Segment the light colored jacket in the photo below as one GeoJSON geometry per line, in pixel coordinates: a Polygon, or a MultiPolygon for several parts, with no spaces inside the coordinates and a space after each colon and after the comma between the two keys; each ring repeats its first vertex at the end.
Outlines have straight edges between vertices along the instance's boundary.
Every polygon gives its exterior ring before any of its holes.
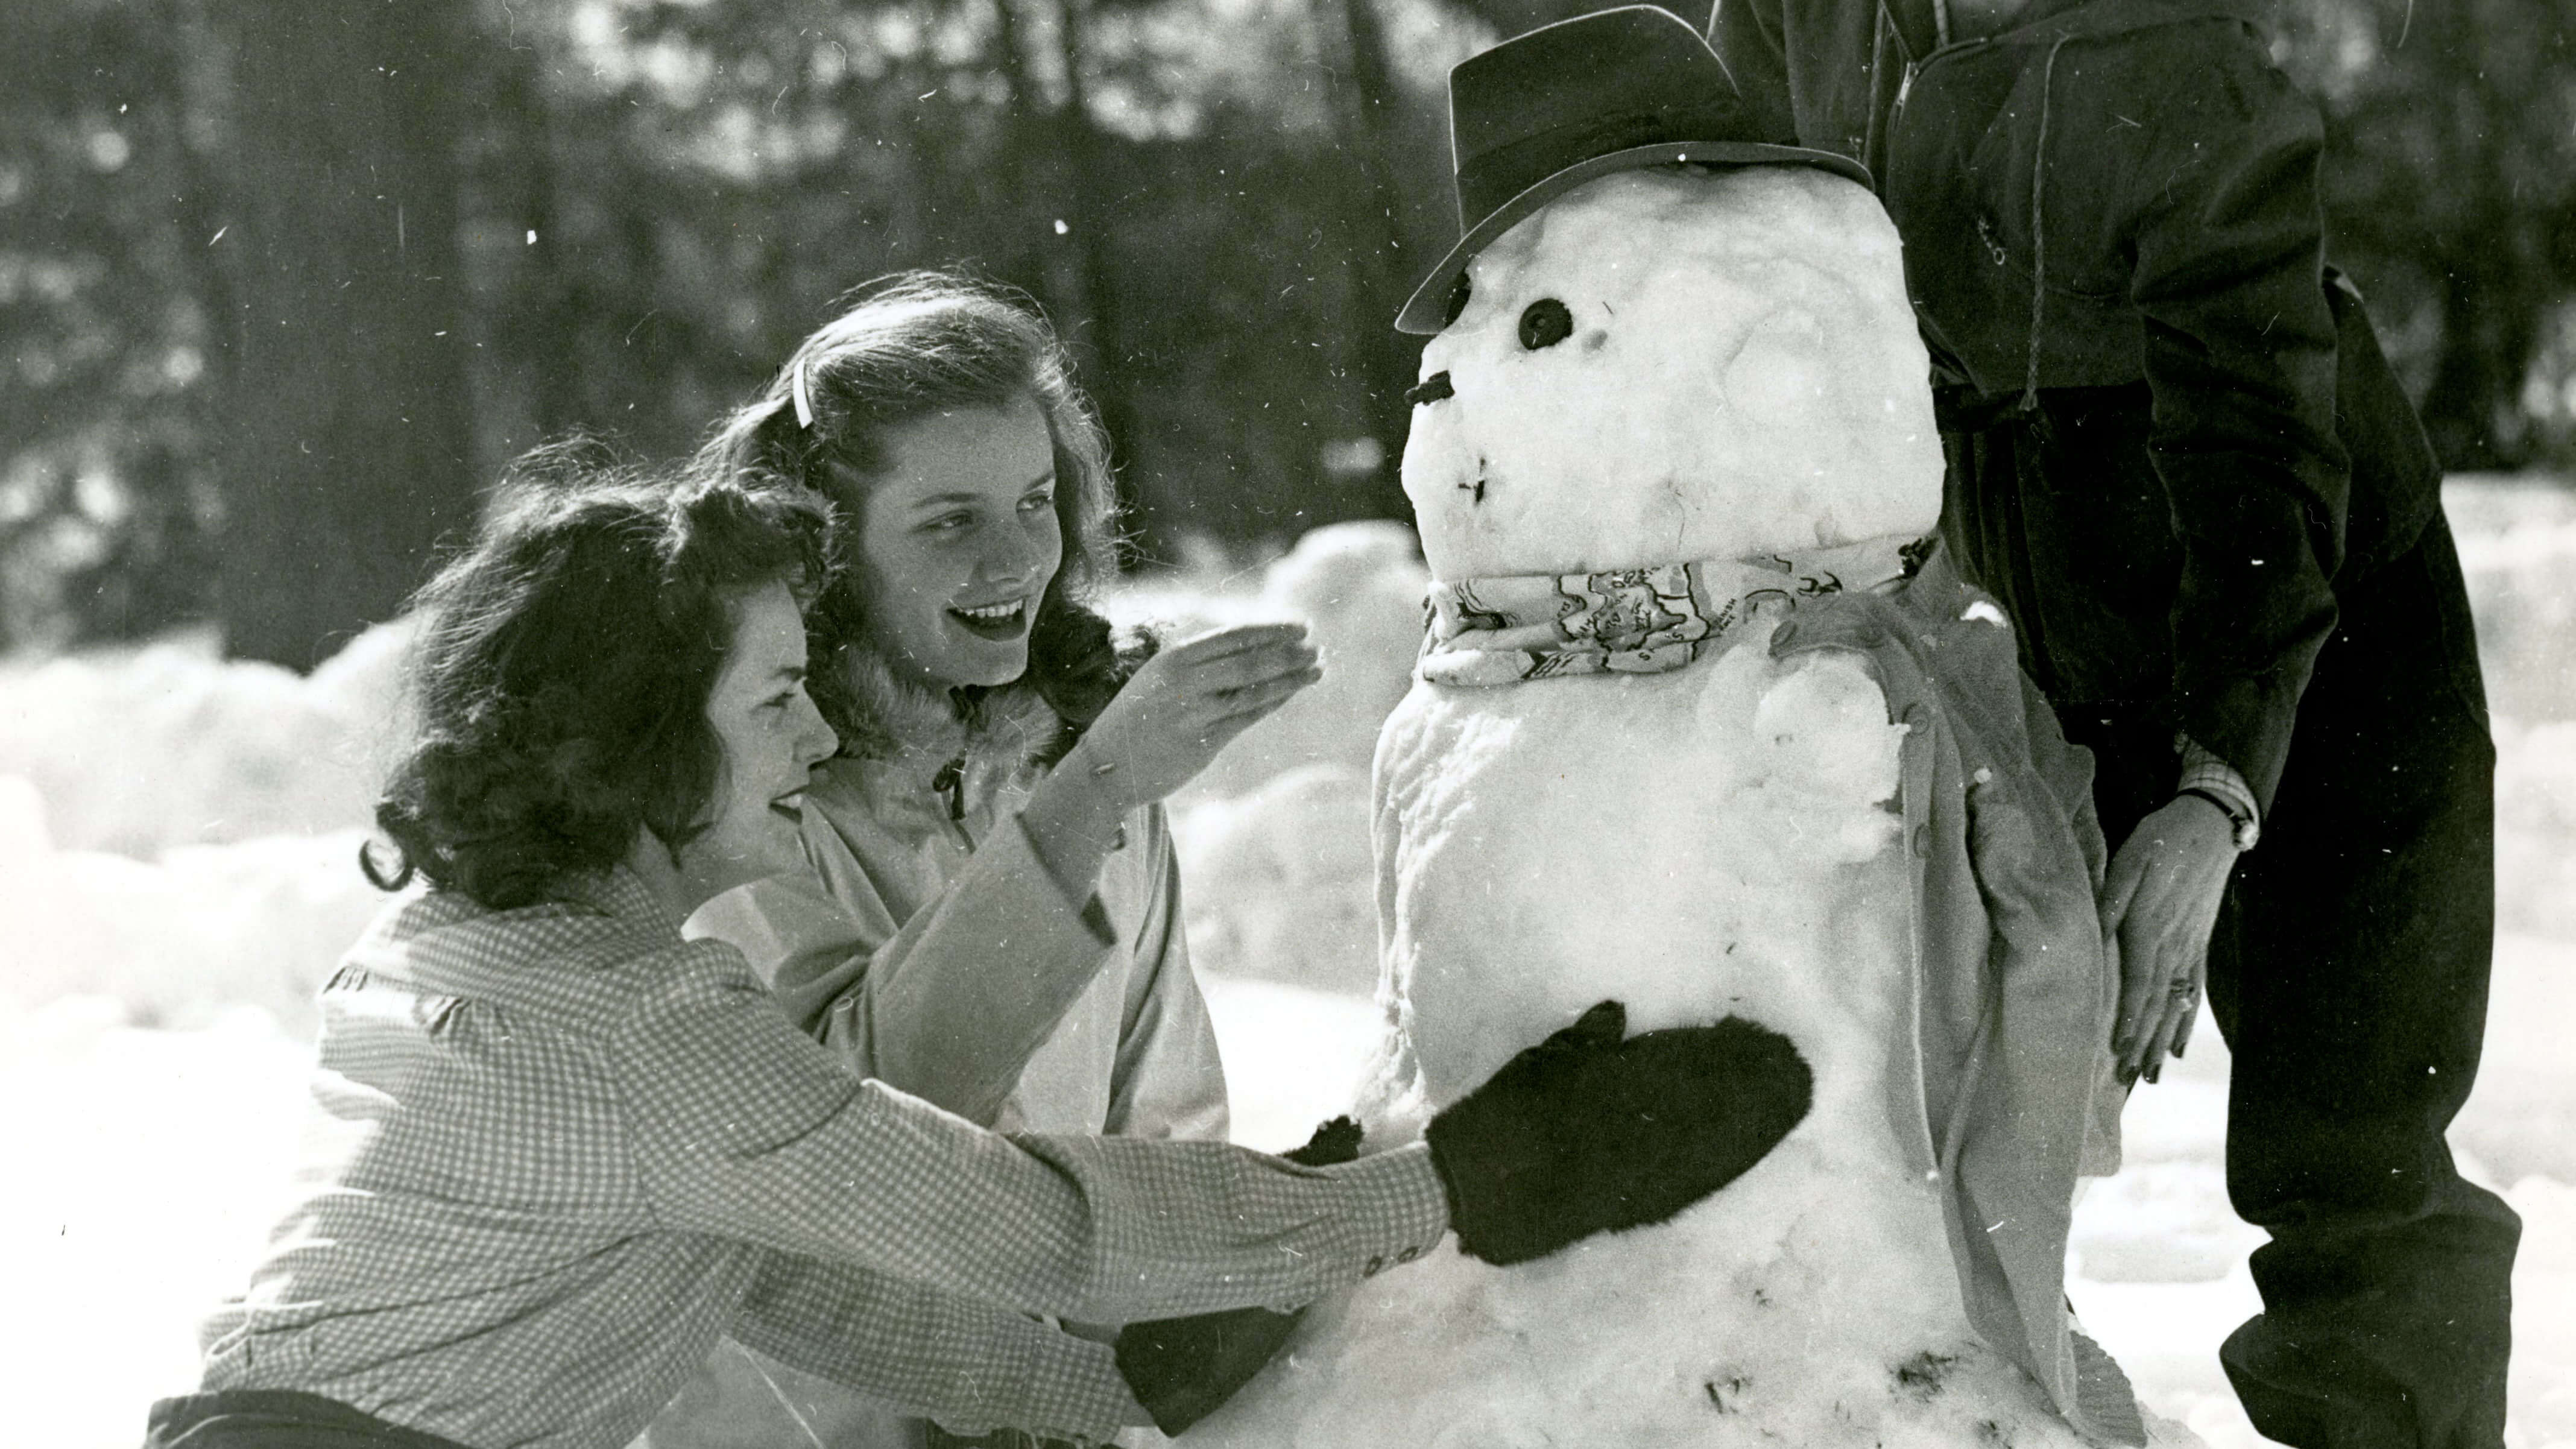
{"type": "Polygon", "coordinates": [[[2116,1364],[2071,1326],[2062,1286],[2075,1180],[2117,1170],[2119,1090],[2109,1047],[2119,984],[2100,932],[2096,901],[2107,857],[2091,796],[2092,756],[2064,739],[2049,706],[2019,670],[2011,629],[1994,601],[1960,581],[1944,553],[1936,552],[1911,581],[1889,593],[1851,592],[1807,600],[1771,637],[1775,656],[1836,647],[1864,655],[1880,681],[1892,719],[1910,726],[1901,754],[1901,792],[1912,875],[1915,1030],[1903,1045],[1914,1060],[1891,1071],[1891,1111],[1923,1172],[1941,1182],[1948,1231],[1967,1313],[1984,1340],[2035,1376],[2073,1424],[2099,1441],[2144,1443],[2134,1399],[2116,1364]]]}
{"type": "Polygon", "coordinates": [[[918,759],[830,761],[806,793],[804,845],[813,874],[764,880],[702,910],[691,927],[741,946],[792,1017],[861,1071],[987,1125],[1012,1130],[1222,1139],[1228,1126],[1224,1082],[1209,1016],[1189,966],[1172,838],[1160,805],[1132,811],[1088,901],[1071,902],[1038,861],[1017,819],[1041,775],[1030,767],[983,788],[957,820],[918,759]]]}
{"type": "MultiPolygon", "coordinates": [[[[1226,1089],[1212,1026],[1188,961],[1173,843],[1160,805],[1132,811],[1088,901],[1072,902],[1039,862],[1017,818],[1042,775],[1035,766],[1002,762],[966,772],[962,819],[931,784],[938,761],[910,755],[828,762],[806,794],[804,844],[811,875],[776,877],[718,899],[691,919],[690,934],[720,937],[741,948],[791,1017],[859,1071],[1001,1130],[1223,1140],[1228,1124],[1226,1089]]],[[[922,1425],[890,1407],[726,1343],[651,1432],[653,1449],[809,1445],[809,1433],[833,1449],[913,1449],[922,1425]]]]}

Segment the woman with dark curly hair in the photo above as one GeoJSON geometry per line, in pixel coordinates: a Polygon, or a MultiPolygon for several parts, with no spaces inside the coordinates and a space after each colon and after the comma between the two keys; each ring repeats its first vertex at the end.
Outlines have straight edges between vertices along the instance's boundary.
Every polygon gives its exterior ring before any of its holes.
{"type": "Polygon", "coordinates": [[[1723,1181],[1696,1167],[1739,1131],[1747,1070],[1710,1029],[1624,1035],[1607,1005],[1434,1120],[1431,1143],[1321,1169],[1213,1143],[993,1134],[859,1073],[795,1027],[731,945],[682,939],[680,921],[718,893],[798,863],[798,806],[834,739],[808,695],[799,591],[821,581],[822,510],[797,494],[714,483],[680,490],[560,461],[506,493],[475,543],[426,589],[412,677],[420,733],[379,808],[397,859],[368,871],[386,885],[427,880],[392,903],[325,988],[303,1187],[248,1287],[208,1321],[203,1391],[154,1406],[152,1449],[617,1449],[642,1429],[723,1334],[917,1413],[1099,1440],[1183,1401],[1197,1414],[1241,1378],[1060,1333],[1034,1314],[1125,1321],[1303,1302],[1418,1254],[1454,1225],[1466,1250],[1507,1263],[1677,1211],[1723,1181]]]}
{"type": "MultiPolygon", "coordinates": [[[[983,1124],[1011,1129],[1223,1140],[1228,1122],[1224,1075],[1182,934],[1177,865],[1160,799],[1202,769],[1225,743],[1316,678],[1316,656],[1293,624],[1232,630],[1151,654],[1150,640],[1119,648],[1088,595],[1114,567],[1113,496],[1104,436],[1047,324],[1005,293],[950,274],[914,272],[883,280],[804,342],[766,392],[722,423],[699,459],[707,476],[783,486],[831,501],[850,565],[814,608],[815,698],[843,741],[806,796],[803,869],[714,902],[695,926],[739,945],[797,1019],[858,1069],[983,1124]]],[[[753,1442],[912,1445],[944,1433],[750,1359],[728,1344],[653,1431],[658,1449],[753,1442]]]]}

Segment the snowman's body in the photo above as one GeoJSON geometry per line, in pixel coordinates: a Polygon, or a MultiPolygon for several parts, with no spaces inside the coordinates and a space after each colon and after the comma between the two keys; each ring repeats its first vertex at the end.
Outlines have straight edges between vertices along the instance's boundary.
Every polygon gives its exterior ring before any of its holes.
{"type": "MultiPolygon", "coordinates": [[[[1902,735],[1865,660],[1837,650],[1775,660],[1768,637],[1794,589],[1740,618],[1692,663],[1661,673],[1593,672],[1497,685],[1418,683],[1384,728],[1377,763],[1378,874],[1388,1001],[1407,1074],[1434,1110],[1597,1000],[1623,1000],[1634,1030],[1741,1015],[1788,1035],[1816,1074],[1811,1115],[1753,1171],[1678,1218],[1505,1271],[1442,1250],[1315,1309],[1282,1359],[1184,1442],[1307,1449],[1519,1449],[1523,1446],[2068,1445],[2081,1444],[2034,1382],[1969,1327],[1917,1121],[1899,1112],[1915,1008],[1907,856],[1897,799],[1902,735]]],[[[1467,309],[1425,351],[1424,374],[1448,374],[1448,394],[1418,407],[1404,467],[1434,577],[1445,582],[1801,555],[1927,533],[1939,510],[1941,459],[1893,229],[1865,189],[1817,170],[1664,168],[1598,178],[1530,217],[1477,258],[1467,309]]]]}

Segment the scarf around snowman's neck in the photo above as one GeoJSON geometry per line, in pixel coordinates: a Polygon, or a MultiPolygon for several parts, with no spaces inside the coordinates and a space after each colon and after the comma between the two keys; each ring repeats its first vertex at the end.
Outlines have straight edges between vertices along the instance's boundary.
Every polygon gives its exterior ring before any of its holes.
{"type": "Polygon", "coordinates": [[[1774,555],[1752,560],[1711,560],[1562,575],[1517,575],[1432,583],[1427,631],[1417,666],[1422,680],[1441,685],[1486,686],[1593,672],[1656,673],[1677,669],[1720,647],[1750,622],[1780,619],[1807,598],[1879,588],[1909,574],[1919,558],[1919,541],[1908,535],[1892,535],[1791,556],[1774,555]]]}

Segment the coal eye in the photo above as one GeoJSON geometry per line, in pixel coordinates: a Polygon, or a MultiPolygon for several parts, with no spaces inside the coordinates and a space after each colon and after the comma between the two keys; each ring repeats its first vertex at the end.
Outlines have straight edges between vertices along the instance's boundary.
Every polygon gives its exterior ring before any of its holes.
{"type": "Polygon", "coordinates": [[[1455,321],[1468,304],[1472,294],[1472,283],[1468,274],[1462,271],[1455,280],[1446,302],[1442,325],[1444,329],[1455,321]]]}
{"type": "Polygon", "coordinates": [[[1530,304],[1521,315],[1518,326],[1518,338],[1524,349],[1534,351],[1555,345],[1571,335],[1574,327],[1570,311],[1559,299],[1543,298],[1530,304]]]}

